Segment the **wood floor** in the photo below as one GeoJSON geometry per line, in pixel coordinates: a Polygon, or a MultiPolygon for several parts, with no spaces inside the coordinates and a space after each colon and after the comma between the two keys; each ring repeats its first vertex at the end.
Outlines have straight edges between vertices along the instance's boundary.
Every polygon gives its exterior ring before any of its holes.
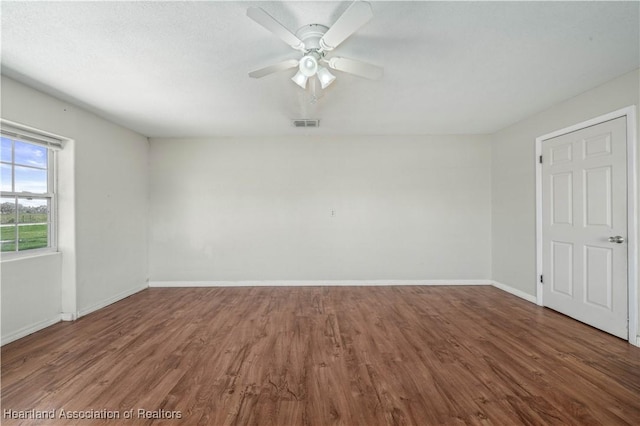
{"type": "Polygon", "coordinates": [[[531,425],[640,424],[640,349],[547,309],[541,308],[491,287],[317,287],[149,289],[72,323],[62,323],[2,347],[2,424],[56,424],[313,425],[454,425],[458,424],[531,425]],[[55,420],[44,421],[7,419],[7,410],[54,410],[55,420]],[[108,409],[121,417],[116,420],[60,419],[61,408],[69,415],[106,416],[108,409]],[[174,417],[168,420],[148,419],[143,416],[174,417]]]}

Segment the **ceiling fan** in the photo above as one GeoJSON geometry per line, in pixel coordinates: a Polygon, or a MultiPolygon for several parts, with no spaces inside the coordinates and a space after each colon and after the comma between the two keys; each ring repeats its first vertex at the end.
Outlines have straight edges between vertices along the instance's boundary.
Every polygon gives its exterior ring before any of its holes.
{"type": "Polygon", "coordinates": [[[340,57],[327,57],[326,55],[341,44],[346,39],[371,19],[373,15],[370,4],[364,1],[354,1],[330,28],[319,24],[311,24],[303,26],[294,34],[261,8],[257,7],[252,7],[247,10],[247,16],[274,34],[294,49],[303,53],[302,59],[290,59],[250,72],[249,76],[253,78],[260,78],[276,72],[298,67],[298,71],[291,80],[304,89],[309,78],[317,76],[323,89],[329,86],[336,78],[326,67],[370,79],[378,79],[382,77],[383,68],[357,60],[340,57]]]}

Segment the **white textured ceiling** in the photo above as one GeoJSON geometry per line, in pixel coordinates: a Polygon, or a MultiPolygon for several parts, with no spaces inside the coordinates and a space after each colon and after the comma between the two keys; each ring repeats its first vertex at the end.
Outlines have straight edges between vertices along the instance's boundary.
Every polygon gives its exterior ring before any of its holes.
{"type": "Polygon", "coordinates": [[[245,15],[247,7],[260,6],[294,32],[303,25],[313,23],[330,26],[350,3],[346,2],[2,2],[2,74],[86,108],[145,135],[156,137],[190,137],[219,135],[344,134],[398,134],[491,133],[536,112],[639,67],[639,2],[371,2],[375,18],[336,49],[335,54],[384,66],[385,74],[381,81],[371,81],[337,72],[337,81],[323,92],[304,91],[289,80],[294,71],[286,71],[257,80],[248,77],[246,72],[300,55],[245,15]],[[291,127],[293,118],[320,118],[322,128],[302,130],[291,127]]]}

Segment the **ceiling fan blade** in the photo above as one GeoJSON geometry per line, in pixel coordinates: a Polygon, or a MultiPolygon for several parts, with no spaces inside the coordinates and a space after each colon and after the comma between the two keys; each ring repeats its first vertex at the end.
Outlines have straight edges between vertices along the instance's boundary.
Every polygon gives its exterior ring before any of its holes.
{"type": "Polygon", "coordinates": [[[295,49],[304,49],[304,43],[274,18],[261,8],[257,7],[251,7],[247,9],[247,16],[271,32],[295,49]]]}
{"type": "Polygon", "coordinates": [[[296,67],[299,63],[299,61],[295,59],[290,59],[285,61],[275,64],[253,71],[249,73],[249,76],[253,78],[260,78],[273,73],[284,70],[296,67]]]}
{"type": "Polygon", "coordinates": [[[370,64],[352,59],[337,57],[333,57],[327,61],[330,68],[373,80],[380,79],[383,75],[383,68],[370,64]]]}
{"type": "Polygon", "coordinates": [[[373,14],[370,4],[363,1],[354,1],[323,36],[320,42],[323,49],[328,51],[335,48],[372,18],[373,14]]]}

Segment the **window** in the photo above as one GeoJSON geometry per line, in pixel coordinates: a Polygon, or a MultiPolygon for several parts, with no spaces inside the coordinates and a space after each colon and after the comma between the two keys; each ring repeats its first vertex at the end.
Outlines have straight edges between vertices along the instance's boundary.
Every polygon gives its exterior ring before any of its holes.
{"type": "Polygon", "coordinates": [[[0,208],[0,245],[2,253],[51,248],[55,246],[55,227],[54,215],[55,207],[54,152],[47,137],[41,139],[32,133],[25,137],[23,133],[6,130],[4,124],[1,131],[0,164],[1,169],[0,182],[1,195],[0,208]]]}

